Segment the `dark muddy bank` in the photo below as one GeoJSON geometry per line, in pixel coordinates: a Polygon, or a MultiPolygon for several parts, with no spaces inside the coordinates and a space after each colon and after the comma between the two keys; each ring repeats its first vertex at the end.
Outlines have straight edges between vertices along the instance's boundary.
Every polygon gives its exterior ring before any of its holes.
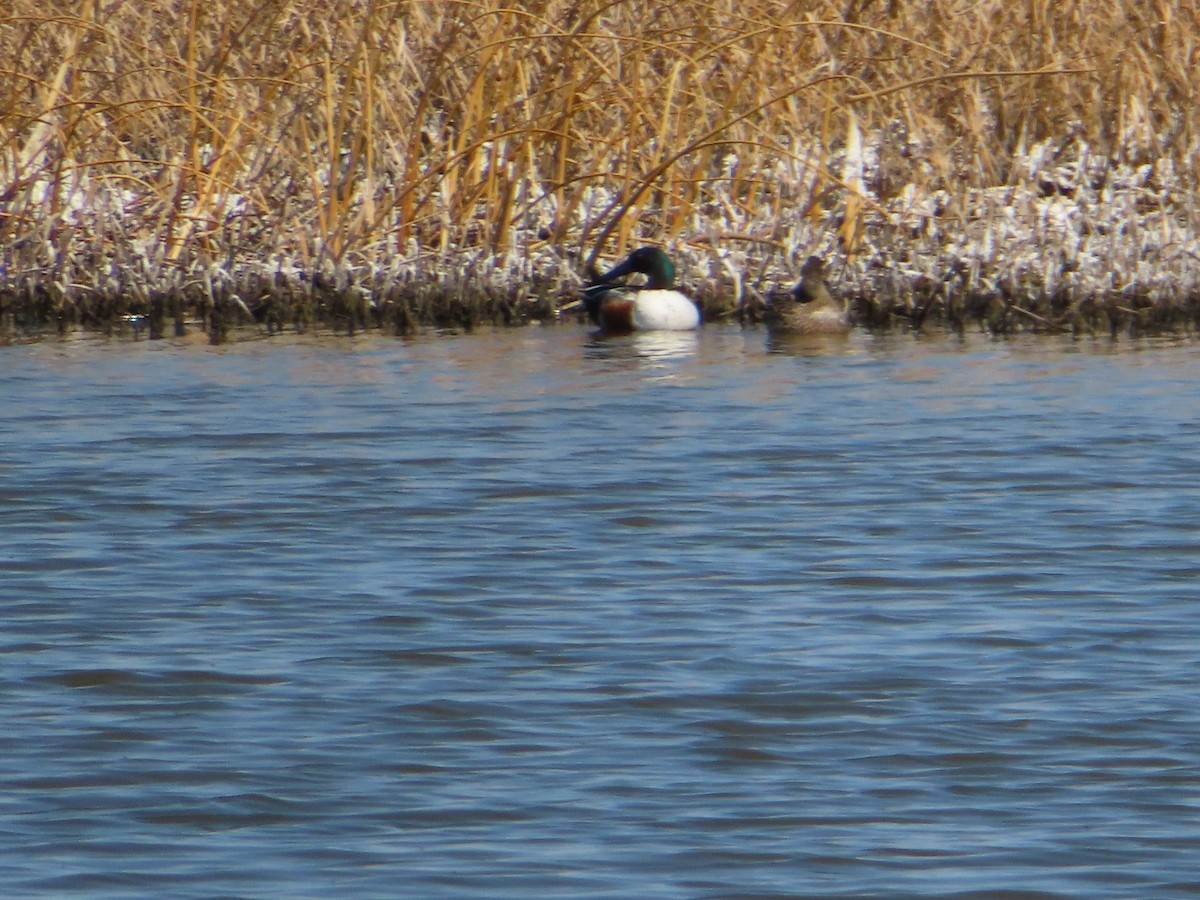
{"type": "MultiPolygon", "coordinates": [[[[25,338],[81,331],[155,339],[203,332],[213,344],[226,342],[236,330],[256,327],[267,334],[318,328],[351,334],[366,330],[405,336],[428,330],[468,332],[480,327],[512,326],[583,319],[575,287],[557,278],[499,287],[463,280],[419,283],[410,279],[381,284],[319,276],[294,278],[252,276],[167,288],[129,288],[119,291],[66,291],[49,280],[0,287],[0,338],[25,338]]],[[[1021,332],[1120,336],[1200,331],[1200,296],[1188,295],[1170,302],[1120,293],[1076,299],[1060,296],[1032,297],[1002,290],[974,290],[953,273],[944,280],[921,278],[897,290],[868,293],[833,269],[829,289],[848,303],[855,325],[872,329],[982,331],[1000,335],[1021,332]]],[[[781,283],[738,301],[734,284],[683,285],[683,289],[701,303],[705,321],[736,321],[749,327],[760,324],[764,297],[790,287],[781,283]]]]}

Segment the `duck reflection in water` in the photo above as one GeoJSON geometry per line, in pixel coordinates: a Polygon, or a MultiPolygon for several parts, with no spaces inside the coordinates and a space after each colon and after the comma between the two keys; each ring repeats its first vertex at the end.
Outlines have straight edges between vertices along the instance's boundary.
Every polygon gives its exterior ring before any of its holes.
{"type": "Polygon", "coordinates": [[[622,336],[614,336],[601,332],[596,333],[585,345],[585,357],[595,359],[622,359],[646,361],[664,361],[694,356],[698,346],[698,336],[696,331],[679,332],[656,331],[635,333],[622,336]]]}

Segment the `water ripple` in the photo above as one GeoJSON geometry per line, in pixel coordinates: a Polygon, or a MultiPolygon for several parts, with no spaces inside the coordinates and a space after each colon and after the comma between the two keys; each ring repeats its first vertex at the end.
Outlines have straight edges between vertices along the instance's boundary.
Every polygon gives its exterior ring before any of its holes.
{"type": "Polygon", "coordinates": [[[1200,894],[1200,758],[1193,578],[1200,571],[1197,360],[1189,343],[1127,344],[855,336],[835,347],[771,346],[753,331],[714,327],[681,340],[596,340],[567,327],[428,340],[290,338],[222,348],[72,342],[3,347],[7,426],[0,434],[0,662],[6,730],[0,737],[1,880],[8,895],[326,896],[330,894],[527,897],[1162,897],[1200,894]]]}

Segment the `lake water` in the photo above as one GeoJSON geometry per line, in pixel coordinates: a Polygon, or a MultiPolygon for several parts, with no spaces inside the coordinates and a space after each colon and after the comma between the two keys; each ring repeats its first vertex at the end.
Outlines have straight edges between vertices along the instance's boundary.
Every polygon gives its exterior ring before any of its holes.
{"type": "Polygon", "coordinates": [[[853,335],[848,341],[769,348],[763,332],[716,326],[694,335],[597,341],[573,326],[424,339],[281,337],[213,348],[164,342],[46,342],[0,348],[0,884],[6,897],[1163,897],[1200,895],[1200,355],[1194,341],[1128,342],[853,335]]]}

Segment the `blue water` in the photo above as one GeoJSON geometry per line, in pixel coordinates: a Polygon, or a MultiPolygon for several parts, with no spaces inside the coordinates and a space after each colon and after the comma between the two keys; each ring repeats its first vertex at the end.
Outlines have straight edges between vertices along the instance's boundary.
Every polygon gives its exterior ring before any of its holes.
{"type": "Polygon", "coordinates": [[[1163,897],[1200,895],[1200,357],[1192,341],[1128,342],[853,335],[847,342],[770,347],[761,331],[712,326],[699,335],[600,341],[571,326],[405,341],[379,337],[283,337],[212,348],[163,342],[51,341],[0,349],[0,884],[6,897],[1163,897]]]}

